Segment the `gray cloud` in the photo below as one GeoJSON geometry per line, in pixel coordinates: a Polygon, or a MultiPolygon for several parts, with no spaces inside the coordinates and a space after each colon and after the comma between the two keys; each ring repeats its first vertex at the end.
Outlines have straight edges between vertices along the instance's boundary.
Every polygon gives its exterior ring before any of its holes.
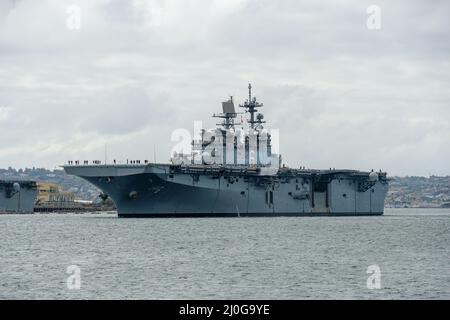
{"type": "Polygon", "coordinates": [[[281,150],[285,163],[295,166],[384,169],[393,174],[407,175],[449,174],[450,146],[450,59],[449,3],[445,1],[380,1],[382,28],[376,31],[367,30],[366,24],[368,1],[264,1],[259,0],[207,1],[121,1],[76,1],[82,11],[80,31],[66,28],[67,8],[73,1],[2,1],[0,13],[0,166],[55,166],[69,159],[102,159],[105,142],[112,158],[153,158],[153,146],[156,146],[158,161],[166,161],[174,143],[170,141],[171,131],[181,127],[192,130],[193,121],[203,119],[209,126],[215,122],[208,115],[220,110],[220,101],[233,94],[238,101],[245,99],[247,82],[253,82],[256,97],[262,99],[268,127],[280,128],[281,150]]]}

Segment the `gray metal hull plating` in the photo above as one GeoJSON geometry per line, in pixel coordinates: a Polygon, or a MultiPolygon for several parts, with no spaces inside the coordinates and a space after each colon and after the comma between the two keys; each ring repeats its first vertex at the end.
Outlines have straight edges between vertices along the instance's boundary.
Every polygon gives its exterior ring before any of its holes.
{"type": "Polygon", "coordinates": [[[169,217],[242,216],[296,216],[383,215],[384,201],[388,186],[386,179],[381,179],[372,184],[365,190],[361,191],[361,184],[367,180],[368,173],[347,170],[335,171],[300,170],[285,172],[279,172],[273,176],[265,176],[255,172],[227,172],[222,169],[196,173],[190,168],[175,167],[167,164],[151,164],[147,165],[108,165],[86,166],[65,166],[64,168],[68,174],[80,176],[98,187],[116,203],[119,217],[169,217]]]}
{"type": "Polygon", "coordinates": [[[17,181],[20,187],[20,190],[15,190],[13,186],[15,182],[9,181],[0,181],[0,213],[33,213],[35,205],[37,194],[38,193],[35,181],[17,181]]]}

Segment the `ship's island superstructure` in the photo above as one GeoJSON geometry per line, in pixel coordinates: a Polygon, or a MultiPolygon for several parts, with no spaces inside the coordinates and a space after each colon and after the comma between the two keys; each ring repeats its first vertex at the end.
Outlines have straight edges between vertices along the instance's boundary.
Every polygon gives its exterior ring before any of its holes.
{"type": "Polygon", "coordinates": [[[222,103],[223,113],[212,115],[223,120],[216,128],[208,130],[202,129],[192,142],[192,147],[189,153],[174,153],[170,163],[152,163],[136,161],[125,164],[106,164],[71,161],[63,167],[67,173],[78,176],[90,182],[102,190],[102,198],[111,197],[116,205],[119,217],[155,217],[288,216],[383,215],[384,201],[388,188],[388,180],[385,172],[331,169],[327,170],[318,170],[302,168],[289,168],[281,165],[281,156],[272,151],[272,134],[263,127],[263,115],[257,111],[263,106],[251,94],[251,85],[249,85],[249,98],[241,107],[249,116],[247,129],[234,123],[237,115],[232,98],[222,103]]]}

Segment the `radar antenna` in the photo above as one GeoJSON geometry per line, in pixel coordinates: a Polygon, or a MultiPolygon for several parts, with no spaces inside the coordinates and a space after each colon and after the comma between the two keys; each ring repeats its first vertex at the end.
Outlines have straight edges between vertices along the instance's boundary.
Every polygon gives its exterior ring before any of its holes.
{"type": "Polygon", "coordinates": [[[215,114],[211,115],[214,117],[218,118],[222,118],[225,120],[221,123],[216,125],[222,126],[226,129],[234,128],[235,124],[234,125],[234,120],[237,116],[238,113],[235,110],[233,98],[233,96],[230,96],[230,98],[228,101],[222,102],[223,113],[215,114]]]}

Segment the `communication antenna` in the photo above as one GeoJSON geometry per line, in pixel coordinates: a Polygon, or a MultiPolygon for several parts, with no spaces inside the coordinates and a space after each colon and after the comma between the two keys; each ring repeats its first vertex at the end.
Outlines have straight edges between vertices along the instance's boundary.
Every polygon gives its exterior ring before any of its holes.
{"type": "Polygon", "coordinates": [[[105,162],[103,163],[107,164],[107,143],[105,143],[105,157],[104,155],[105,159],[105,162]]]}
{"type": "Polygon", "coordinates": [[[245,101],[243,105],[239,105],[239,107],[244,108],[247,110],[245,111],[250,113],[250,119],[246,121],[249,123],[251,128],[253,129],[255,128],[255,124],[261,124],[266,122],[262,121],[263,117],[261,113],[261,116],[257,116],[257,120],[255,120],[255,114],[258,110],[256,109],[263,106],[263,104],[256,101],[256,97],[252,97],[251,91],[252,87],[250,83],[249,83],[248,87],[249,93],[249,100],[245,101]]]}
{"type": "Polygon", "coordinates": [[[154,154],[154,162],[156,165],[156,148],[155,143],[153,147],[155,148],[153,148],[154,154]]]}

